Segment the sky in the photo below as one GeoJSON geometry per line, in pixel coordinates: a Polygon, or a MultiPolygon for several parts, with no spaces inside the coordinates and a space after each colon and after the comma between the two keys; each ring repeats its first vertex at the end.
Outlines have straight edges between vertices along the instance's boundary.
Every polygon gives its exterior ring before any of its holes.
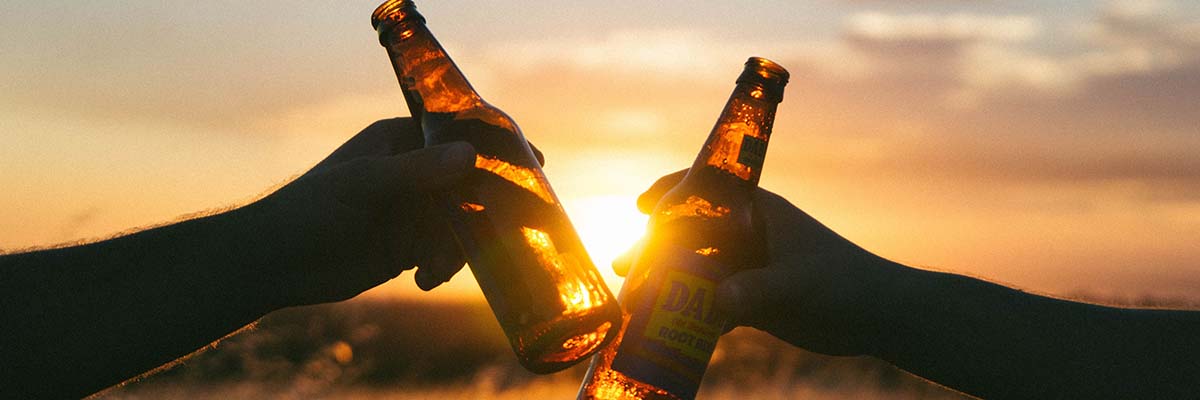
{"type": "MultiPolygon", "coordinates": [[[[739,2],[694,0],[579,2],[573,1],[417,1],[431,28],[486,100],[510,113],[547,157],[546,172],[614,292],[621,284],[606,265],[643,230],[632,200],[658,176],[687,166],[708,134],[747,56],[765,56],[790,69],[792,78],[779,111],[761,182],[852,241],[881,255],[913,266],[972,275],[1043,294],[1130,299],[1146,296],[1200,298],[1200,89],[1200,4],[1182,1],[1075,1],[835,0],[739,2]]],[[[244,203],[302,172],[374,120],[408,115],[388,61],[368,22],[376,1],[109,2],[17,1],[0,6],[0,250],[8,251],[102,237],[209,209],[244,203]]],[[[468,273],[436,292],[445,297],[480,297],[468,273]]],[[[416,295],[408,274],[371,292],[375,296],[416,295]]]]}

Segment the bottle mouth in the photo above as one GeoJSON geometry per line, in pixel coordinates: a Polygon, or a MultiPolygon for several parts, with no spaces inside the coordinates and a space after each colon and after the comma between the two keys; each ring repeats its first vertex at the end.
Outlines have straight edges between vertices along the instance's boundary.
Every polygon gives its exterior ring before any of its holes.
{"type": "Polygon", "coordinates": [[[786,85],[790,76],[789,72],[783,67],[777,63],[765,58],[757,57],[750,57],[745,64],[747,70],[752,70],[766,80],[773,81],[777,81],[781,84],[786,85]]]}
{"type": "Polygon", "coordinates": [[[374,29],[379,30],[381,25],[386,22],[391,23],[398,23],[416,18],[421,22],[425,21],[424,17],[416,11],[416,5],[410,0],[387,0],[376,9],[372,14],[371,21],[374,29]]]}
{"type": "Polygon", "coordinates": [[[783,91],[789,80],[790,76],[789,72],[779,64],[765,58],[757,57],[750,57],[746,62],[743,72],[738,78],[736,82],[739,84],[744,83],[752,83],[760,85],[765,93],[771,98],[776,101],[782,101],[783,91]]]}

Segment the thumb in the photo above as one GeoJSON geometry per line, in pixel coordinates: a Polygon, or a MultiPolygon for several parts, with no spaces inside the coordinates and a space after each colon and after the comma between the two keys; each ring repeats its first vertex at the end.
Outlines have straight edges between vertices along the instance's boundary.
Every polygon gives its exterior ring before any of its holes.
{"type": "Polygon", "coordinates": [[[462,180],[473,167],[475,156],[474,147],[464,142],[456,142],[415,150],[392,156],[382,157],[361,158],[347,162],[332,170],[329,177],[338,198],[348,204],[386,204],[412,192],[428,192],[446,188],[462,180]]]}
{"type": "Polygon", "coordinates": [[[782,294],[781,290],[787,290],[785,280],[779,275],[778,270],[766,268],[755,268],[746,270],[733,274],[722,281],[718,286],[714,300],[714,306],[728,317],[730,322],[739,325],[754,325],[765,321],[769,310],[776,308],[782,294]]]}
{"type": "Polygon", "coordinates": [[[473,167],[476,154],[474,148],[466,142],[454,142],[416,150],[389,157],[374,159],[368,173],[371,179],[383,187],[394,187],[422,191],[444,188],[458,182],[473,167]]]}
{"type": "Polygon", "coordinates": [[[652,186],[639,196],[637,200],[637,206],[640,211],[645,214],[650,214],[654,209],[661,198],[686,176],[688,169],[683,169],[662,177],[652,184],[652,186]]]}

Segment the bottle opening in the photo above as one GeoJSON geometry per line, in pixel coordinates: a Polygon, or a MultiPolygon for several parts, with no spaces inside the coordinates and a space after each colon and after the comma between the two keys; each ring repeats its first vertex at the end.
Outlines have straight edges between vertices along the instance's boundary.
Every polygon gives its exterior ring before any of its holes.
{"type": "Polygon", "coordinates": [[[737,79],[736,83],[754,83],[761,86],[762,90],[761,94],[772,100],[777,102],[782,101],[783,88],[787,85],[790,75],[788,71],[779,64],[767,59],[759,57],[751,57],[746,61],[744,71],[737,79]]]}
{"type": "Polygon", "coordinates": [[[765,79],[772,80],[777,80],[784,84],[788,82],[790,75],[788,71],[780,65],[768,59],[757,57],[750,57],[745,64],[747,69],[753,69],[765,79]]]}
{"type": "Polygon", "coordinates": [[[418,18],[420,22],[424,22],[424,17],[417,12],[415,4],[410,0],[387,0],[376,9],[372,14],[372,25],[374,29],[378,30],[381,24],[385,22],[397,23],[414,18],[418,18]]]}

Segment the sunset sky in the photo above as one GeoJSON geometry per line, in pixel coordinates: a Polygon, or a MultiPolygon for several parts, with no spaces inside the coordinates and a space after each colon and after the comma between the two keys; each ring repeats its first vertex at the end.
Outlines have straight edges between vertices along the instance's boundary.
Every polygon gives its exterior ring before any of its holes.
{"type": "MultiPolygon", "coordinates": [[[[750,2],[691,0],[585,2],[417,0],[432,29],[486,100],[507,111],[548,157],[546,171],[614,292],[620,285],[607,263],[639,234],[644,222],[632,200],[658,176],[687,166],[707,135],[747,56],[762,56],[786,66],[793,75],[778,116],[761,183],[868,250],[910,265],[968,274],[1043,293],[1069,295],[1200,297],[1200,6],[1197,2],[777,0],[750,2]]],[[[241,203],[303,171],[374,120],[407,114],[391,68],[368,23],[378,0],[328,1],[85,2],[11,1],[0,8],[0,248],[6,251],[107,235],[212,208],[241,203]]],[[[480,296],[468,274],[460,274],[442,296],[480,296]]],[[[417,292],[409,274],[372,292],[384,296],[417,292]]]]}

